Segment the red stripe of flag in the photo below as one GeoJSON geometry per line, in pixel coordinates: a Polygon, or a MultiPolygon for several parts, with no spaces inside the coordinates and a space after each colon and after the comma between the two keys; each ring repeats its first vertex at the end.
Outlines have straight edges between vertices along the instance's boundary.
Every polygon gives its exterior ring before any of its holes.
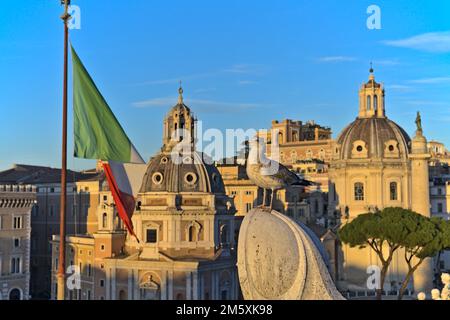
{"type": "Polygon", "coordinates": [[[118,186],[115,179],[109,164],[103,163],[104,172],[105,172],[110,189],[120,218],[121,218],[129,232],[133,236],[139,241],[134,231],[133,224],[131,218],[133,214],[135,207],[135,200],[133,195],[128,194],[121,191],[118,186]]]}

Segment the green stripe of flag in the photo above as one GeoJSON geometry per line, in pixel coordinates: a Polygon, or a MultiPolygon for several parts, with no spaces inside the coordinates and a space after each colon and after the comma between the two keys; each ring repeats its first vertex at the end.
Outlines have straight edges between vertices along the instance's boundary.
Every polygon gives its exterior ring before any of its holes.
{"type": "Polygon", "coordinates": [[[73,97],[74,119],[74,156],[80,158],[91,159],[110,160],[122,162],[130,162],[131,156],[131,142],[98,89],[76,53],[72,46],[73,80],[73,97]]]}

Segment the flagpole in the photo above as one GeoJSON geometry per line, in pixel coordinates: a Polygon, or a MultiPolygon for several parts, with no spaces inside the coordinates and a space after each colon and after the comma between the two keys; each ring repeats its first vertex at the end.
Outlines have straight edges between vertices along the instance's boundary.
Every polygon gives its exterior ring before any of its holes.
{"type": "Polygon", "coordinates": [[[61,17],[64,23],[64,68],[63,91],[63,110],[62,133],[62,156],[61,179],[60,217],[60,231],[59,254],[57,281],[57,300],[65,300],[65,275],[66,243],[65,239],[66,235],[66,209],[67,187],[67,99],[68,65],[68,37],[69,33],[68,22],[71,17],[68,11],[68,7],[70,4],[70,0],[61,0],[61,5],[63,3],[65,11],[61,17]]]}

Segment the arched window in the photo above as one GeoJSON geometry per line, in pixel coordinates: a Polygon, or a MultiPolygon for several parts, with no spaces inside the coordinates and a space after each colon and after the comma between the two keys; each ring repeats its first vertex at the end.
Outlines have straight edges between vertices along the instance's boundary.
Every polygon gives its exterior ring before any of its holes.
{"type": "Polygon", "coordinates": [[[298,141],[298,132],[297,131],[293,131],[292,136],[292,140],[295,141],[293,142],[298,141]]]}
{"type": "Polygon", "coordinates": [[[21,300],[21,292],[20,290],[15,288],[16,289],[11,290],[10,294],[9,295],[9,300],[21,300]]]}
{"type": "Polygon", "coordinates": [[[284,133],[280,132],[278,134],[278,144],[282,144],[284,143],[283,138],[283,134],[284,133]]]}
{"type": "Polygon", "coordinates": [[[222,225],[220,228],[220,240],[221,244],[228,244],[228,229],[226,225],[222,225]]]}
{"type": "Polygon", "coordinates": [[[354,186],[354,193],[355,201],[363,201],[364,199],[364,184],[359,182],[356,182],[354,186]]]}
{"type": "Polygon", "coordinates": [[[398,200],[398,192],[397,183],[395,182],[391,182],[390,185],[390,199],[391,201],[395,201],[398,200]]]}
{"type": "Polygon", "coordinates": [[[375,112],[377,111],[378,107],[378,97],[376,94],[374,97],[374,108],[375,112]]]}
{"type": "Polygon", "coordinates": [[[371,96],[367,96],[367,110],[370,110],[371,108],[371,96]]]}
{"type": "Polygon", "coordinates": [[[103,213],[102,218],[102,224],[103,228],[107,228],[108,227],[107,214],[108,213],[103,213]]]}
{"type": "Polygon", "coordinates": [[[190,226],[189,229],[188,234],[189,238],[189,242],[191,242],[195,241],[195,230],[194,226],[190,226]]]}

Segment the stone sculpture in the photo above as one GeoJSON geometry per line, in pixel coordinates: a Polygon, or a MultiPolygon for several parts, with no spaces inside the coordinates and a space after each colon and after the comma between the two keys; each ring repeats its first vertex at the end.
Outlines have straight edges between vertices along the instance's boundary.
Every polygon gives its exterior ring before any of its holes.
{"type": "Polygon", "coordinates": [[[256,208],[247,213],[240,230],[238,248],[238,264],[239,278],[244,299],[251,300],[344,300],[341,294],[337,291],[318,248],[306,231],[307,227],[276,211],[269,212],[260,208],[256,208]]]}

